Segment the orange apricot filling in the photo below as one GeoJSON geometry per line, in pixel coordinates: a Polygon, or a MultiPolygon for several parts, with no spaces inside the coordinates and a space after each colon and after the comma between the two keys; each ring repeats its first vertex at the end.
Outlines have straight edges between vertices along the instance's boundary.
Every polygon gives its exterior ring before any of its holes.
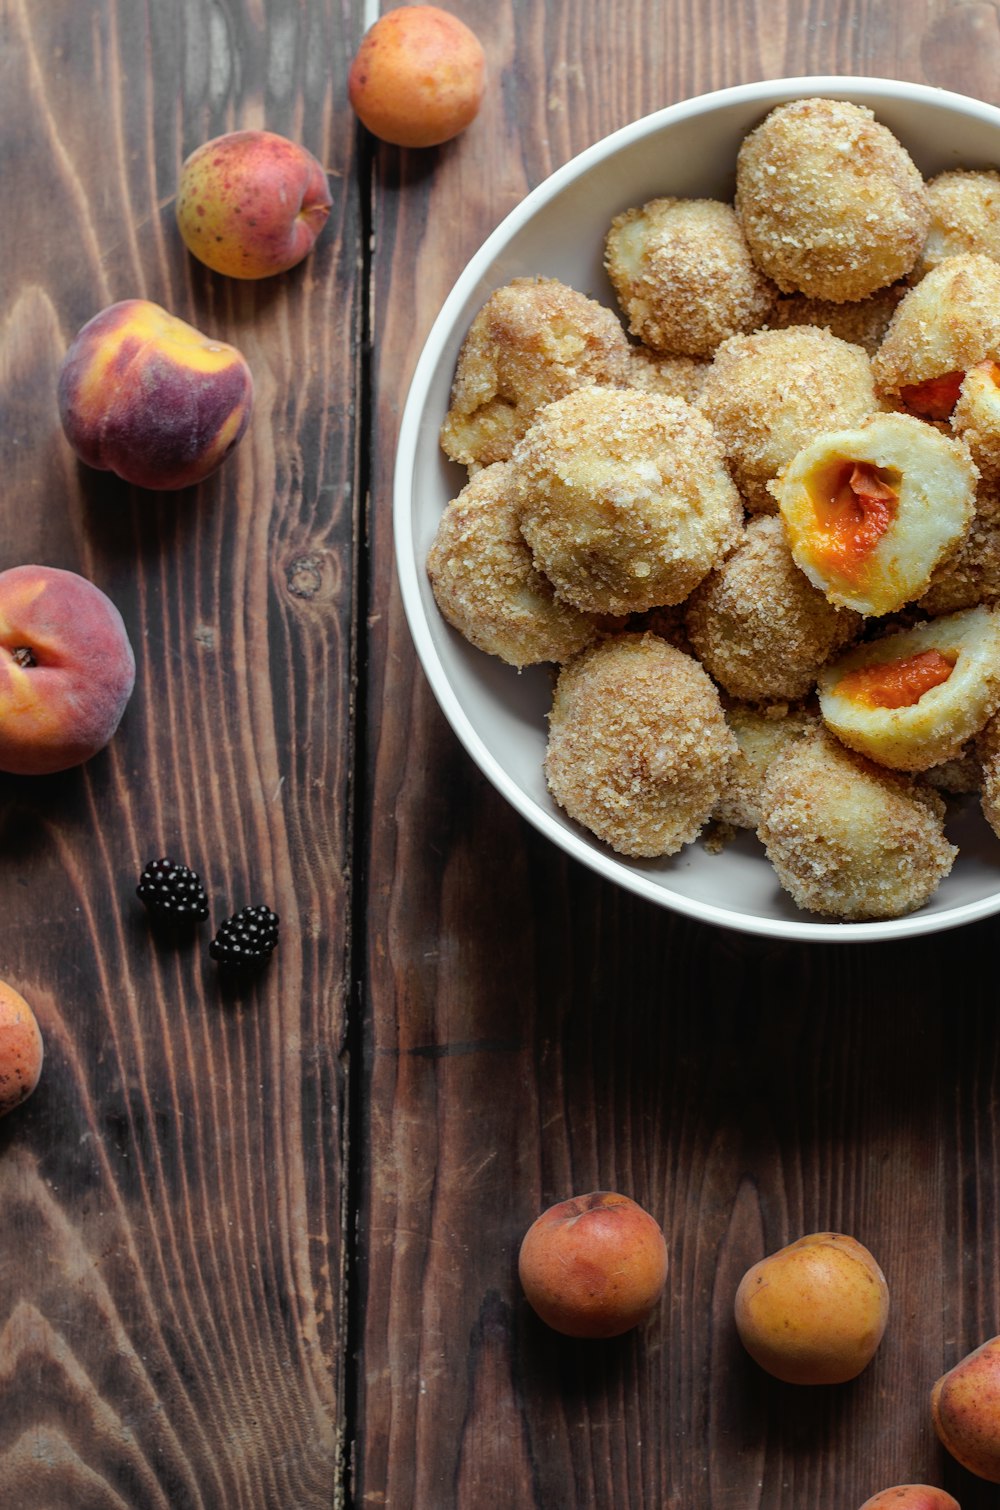
{"type": "Polygon", "coordinates": [[[897,512],[900,475],[894,469],[880,468],[871,463],[846,460],[830,463],[818,469],[807,484],[819,537],[810,551],[818,566],[849,580],[856,579],[875,547],[891,526],[897,512]]]}
{"type": "Polygon", "coordinates": [[[914,384],[903,386],[900,390],[900,401],[908,412],[917,417],[935,421],[945,421],[949,419],[958,400],[962,383],[965,375],[963,371],[955,371],[914,384]]]}
{"type": "Polygon", "coordinates": [[[894,661],[859,667],[844,674],[836,685],[837,694],[872,707],[891,709],[914,706],[927,691],[947,681],[954,667],[954,660],[934,648],[894,661]]]}

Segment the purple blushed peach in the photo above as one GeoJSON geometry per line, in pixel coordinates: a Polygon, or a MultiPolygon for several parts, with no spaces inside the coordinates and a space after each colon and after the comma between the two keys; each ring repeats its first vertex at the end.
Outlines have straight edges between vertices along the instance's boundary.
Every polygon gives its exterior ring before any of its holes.
{"type": "Polygon", "coordinates": [[[244,435],[253,406],[253,380],[245,358],[232,346],[210,338],[150,301],[135,299],[113,304],[91,319],[72,342],[62,364],[58,386],[60,416],[66,436],[79,458],[91,467],[111,471],[135,486],[158,490],[185,488],[201,481],[217,469],[244,435]]]}

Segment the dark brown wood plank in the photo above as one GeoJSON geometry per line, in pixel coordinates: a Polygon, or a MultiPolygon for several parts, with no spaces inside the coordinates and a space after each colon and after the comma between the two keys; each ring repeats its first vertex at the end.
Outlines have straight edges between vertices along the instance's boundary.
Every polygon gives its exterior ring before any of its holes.
{"type": "Polygon", "coordinates": [[[576,151],[638,115],[690,94],[755,78],[833,72],[905,77],[999,99],[996,6],[909,0],[745,4],[740,0],[664,0],[663,5],[469,0],[460,10],[482,37],[494,74],[482,115],[461,140],[433,154],[376,149],[373,166],[376,446],[373,450],[367,1019],[364,1108],[369,1159],[361,1222],[364,1304],[356,1480],[358,1504],[396,1507],[589,1506],[687,1510],[850,1510],[881,1486],[920,1478],[946,1484],[968,1510],[994,1503],[995,1492],[946,1460],[931,1429],[927,1394],[939,1372],[1000,1327],[996,1114],[1000,1057],[993,981],[996,923],[902,945],[843,947],[773,944],[689,923],[618,892],[556,853],[509,810],[456,744],[417,669],[393,584],[390,520],[392,441],[421,342],[463,263],[523,193],[576,151]],[[732,1297],[742,1271],[765,1251],[826,1225],[855,1233],[881,1258],[893,1293],[894,1315],[875,1366],[848,1388],[799,1392],[765,1379],[744,1356],[732,1325],[732,1297]],[[662,1219],[673,1264],[663,1311],[640,1333],[608,1345],[565,1343],[534,1322],[518,1290],[515,1259],[522,1232],[542,1207],[577,1190],[623,1188],[662,1219]]]}
{"type": "Polygon", "coordinates": [[[0,1129],[0,1501],[23,1508],[326,1506],[336,1501],[344,1428],[345,999],[355,517],[359,222],[352,123],[342,83],[360,28],[360,6],[275,0],[177,6],[100,0],[5,0],[1,11],[0,150],[5,190],[0,348],[3,565],[32,560],[83,571],[120,605],[137,651],[137,690],[113,745],[82,769],[52,778],[0,778],[1,973],[35,1003],[47,1042],[47,1069],[36,1097],[0,1129]],[[183,495],[148,495],[76,466],[59,430],[54,381],[67,340],[106,303],[143,295],[242,348],[256,376],[257,407],[246,441],[218,476],[183,495]],[[266,126],[302,141],[329,165],[336,204],[316,255],[296,272],[250,286],[212,275],[188,258],[175,227],[172,202],[181,158],[208,137],[239,126],[266,126]],[[262,981],[240,993],[223,993],[206,952],[210,930],[177,948],[153,938],[133,891],[143,862],[165,852],[203,873],[215,925],[246,901],[268,901],[282,917],[281,947],[262,981]]]}

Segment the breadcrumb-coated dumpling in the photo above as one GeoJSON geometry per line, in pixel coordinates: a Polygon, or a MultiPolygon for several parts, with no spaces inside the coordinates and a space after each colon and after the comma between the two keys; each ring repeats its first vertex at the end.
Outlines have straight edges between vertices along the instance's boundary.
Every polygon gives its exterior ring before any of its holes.
{"type": "Polygon", "coordinates": [[[1000,706],[1000,611],[982,606],[947,615],[856,647],[822,670],[818,679],[820,710],[825,723],[845,745],[892,769],[917,773],[955,757],[1000,706]]]}
{"type": "Polygon", "coordinates": [[[767,321],[768,328],[778,330],[796,326],[813,326],[824,329],[844,341],[862,347],[871,358],[883,339],[896,308],[907,291],[907,285],[895,283],[860,300],[837,303],[796,294],[783,296],[778,299],[767,321]]]}
{"type": "Polygon", "coordinates": [[[984,817],[996,835],[1000,838],[1000,712],[990,718],[976,739],[975,752],[980,765],[981,779],[981,808],[984,817]]]}
{"type": "Polygon", "coordinates": [[[795,562],[830,601],[872,617],[894,612],[927,590],[934,568],[959,546],[973,519],[977,472],[966,447],[912,416],[888,413],[875,415],[856,428],[821,434],[803,448],[774,486],[795,562]]]}
{"type": "Polygon", "coordinates": [[[987,169],[953,169],[944,171],[927,182],[926,189],[930,211],[930,222],[924,246],[911,276],[915,282],[947,257],[967,253],[981,253],[1000,261],[1000,173],[987,169]]]}
{"type": "Polygon", "coordinates": [[[800,908],[848,922],[902,916],[924,905],[950,870],[958,850],[943,836],[944,799],[921,783],[880,768],[848,750],[827,732],[821,729],[789,744],[774,761],[762,784],[759,796],[761,816],[757,831],[780,882],[800,908]]]}
{"type": "Polygon", "coordinates": [[[493,293],[474,318],[459,353],[448,412],[441,430],[441,444],[449,458],[473,468],[508,459],[540,407],[586,383],[625,384],[630,360],[630,344],[615,312],[553,278],[518,278],[493,293]]]}
{"type": "Polygon", "coordinates": [[[671,855],[696,838],[719,798],[736,747],[714,686],[696,661],[652,634],[627,634],[606,640],[567,663],[559,673],[550,717],[545,769],[550,792],[570,817],[621,854],[644,858],[671,855]]]}
{"type": "Polygon", "coordinates": [[[988,359],[1000,359],[1000,264],[979,253],[946,258],[901,300],[872,364],[877,390],[892,404],[927,420],[946,421],[955,407],[963,377],[970,368],[988,359]]]}
{"type": "Polygon", "coordinates": [[[952,428],[966,443],[984,481],[993,484],[1000,482],[1000,363],[991,359],[975,365],[966,372],[960,388],[958,400],[951,417],[952,428]]]}
{"type": "Polygon", "coordinates": [[[976,751],[976,741],[972,740],[956,757],[929,767],[920,778],[947,796],[978,795],[982,788],[982,767],[976,751]]]}
{"type": "Polygon", "coordinates": [[[816,433],[856,425],[878,409],[868,354],[817,327],[797,327],[732,337],[721,345],[712,363],[698,403],[711,422],[748,508],[757,513],[775,513],[778,505],[768,485],[816,433]]]}
{"type": "Polygon", "coordinates": [[[599,629],[594,618],[557,599],[548,581],[537,572],[519,528],[518,514],[510,484],[511,464],[496,463],[478,472],[444,511],[427,560],[427,570],[438,607],[445,618],[475,646],[515,666],[565,660],[593,641],[599,629]]]}
{"type": "Polygon", "coordinates": [[[653,633],[688,654],[693,653],[688,639],[684,621],[685,603],[654,608],[630,615],[622,627],[632,633],[653,633]]]}
{"type": "Polygon", "coordinates": [[[740,501],[708,421],[688,403],[638,390],[588,387],[544,407],[516,449],[513,462],[523,534],[532,551],[535,565],[552,583],[558,595],[586,612],[620,614],[680,602],[738,540],[743,519],[740,501]]]}
{"type": "Polygon", "coordinates": [[[663,396],[681,398],[690,403],[696,403],[705,383],[711,365],[707,359],[684,356],[673,356],[657,353],[644,346],[631,347],[627,381],[628,386],[658,393],[663,396]]]}
{"type": "Polygon", "coordinates": [[[801,99],[777,107],[744,140],[738,153],[736,207],[754,260],[784,293],[798,292],[835,302],[858,300],[908,274],[923,246],[930,215],[923,180],[904,147],[868,108],[835,99],[801,99]]]}
{"type": "Polygon", "coordinates": [[[759,796],[762,783],[773,762],[789,743],[801,738],[817,726],[816,715],[798,709],[790,710],[785,706],[766,710],[737,704],[725,709],[726,720],[736,739],[738,750],[730,766],[725,787],[713,813],[715,821],[734,827],[755,831],[760,820],[759,796]]]}
{"type": "Polygon", "coordinates": [[[733,208],[717,200],[661,197],[619,215],[612,222],[606,240],[605,264],[630,330],[645,345],[661,352],[698,356],[709,356],[726,336],[756,329],[766,318],[777,291],[754,265],[733,208]]]}
{"type": "Polygon", "coordinates": [[[981,604],[992,604],[1000,601],[1000,498],[995,485],[981,483],[976,494],[976,511],[968,532],[954,553],[935,569],[928,587],[917,601],[917,607],[930,617],[951,613],[981,604]]]}
{"type": "Polygon", "coordinates": [[[756,703],[795,701],[812,691],[819,668],[837,651],[860,635],[864,620],[854,612],[833,606],[796,566],[791,556],[781,519],[761,515],[748,521],[744,539],[722,564],[709,575],[688,600],[684,622],[692,647],[707,670],[733,698],[756,703]]]}

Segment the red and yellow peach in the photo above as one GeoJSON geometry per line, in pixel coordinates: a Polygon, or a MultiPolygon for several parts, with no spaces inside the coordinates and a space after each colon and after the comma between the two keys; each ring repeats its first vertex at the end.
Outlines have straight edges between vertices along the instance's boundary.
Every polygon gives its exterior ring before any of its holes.
{"type": "Polygon", "coordinates": [[[519,1252],[519,1275],[527,1300],[543,1322],[564,1335],[579,1338],[610,1338],[622,1334],[646,1318],[662,1294],[668,1270],[668,1252],[660,1226],[642,1207],[624,1195],[600,1190],[555,1204],[538,1217],[526,1233],[519,1252]]]}
{"type": "Polygon", "coordinates": [[[95,584],[73,572],[45,566],[23,565],[0,572],[0,771],[24,775],[50,774],[81,764],[104,747],[116,731],[134,686],[136,661],[119,610],[95,584]]]}
{"type": "Polygon", "coordinates": [[[70,345],[61,367],[58,386],[60,416],[66,436],[80,459],[91,467],[112,472],[135,486],[158,490],[183,488],[200,482],[218,468],[244,435],[252,411],[253,379],[245,359],[233,346],[212,339],[150,301],[131,299],[109,306],[88,322],[70,345]]]}
{"type": "Polygon", "coordinates": [[[215,271],[234,278],[257,279],[275,275],[294,267],[307,256],[326,222],[332,203],[326,171],[306,148],[282,136],[263,130],[242,130],[217,137],[193,151],[181,167],[176,206],[177,222],[186,247],[196,258],[215,271]]]}

